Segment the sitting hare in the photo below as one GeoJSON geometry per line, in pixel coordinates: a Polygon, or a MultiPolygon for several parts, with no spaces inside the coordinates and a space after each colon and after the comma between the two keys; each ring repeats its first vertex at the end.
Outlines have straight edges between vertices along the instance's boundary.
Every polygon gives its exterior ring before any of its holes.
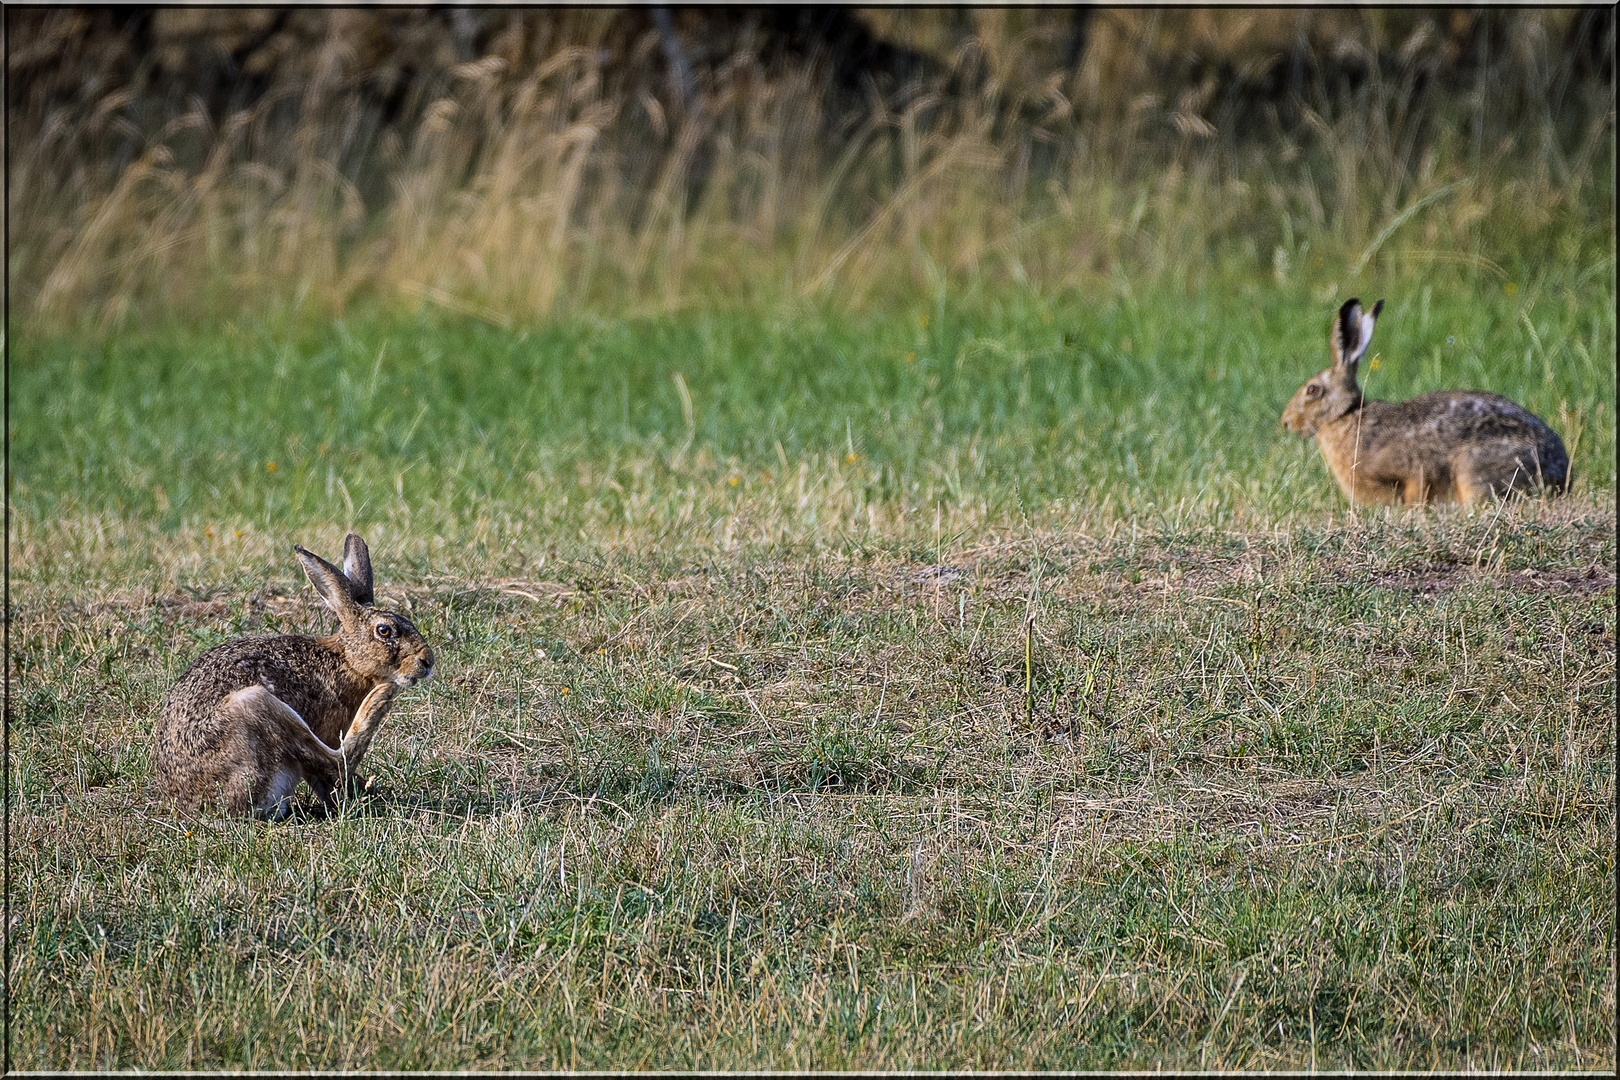
{"type": "Polygon", "coordinates": [[[353,532],[346,537],[343,570],[296,545],[295,549],[313,586],[341,623],[334,636],[283,635],[237,639],[204,652],[185,670],[164,698],[155,732],[155,771],[162,791],[188,809],[216,801],[233,813],[257,812],[279,818],[286,815],[299,782],[305,780],[329,808],[345,792],[397,692],[432,675],[434,653],[408,618],[373,607],[372,573],[367,545],[353,532]]]}
{"type": "Polygon", "coordinates": [[[1364,314],[1357,299],[1349,299],[1340,309],[1329,335],[1334,364],[1310,379],[1293,397],[1282,414],[1282,424],[1298,434],[1315,437],[1336,480],[1352,503],[1416,503],[1454,500],[1466,502],[1541,489],[1560,492],[1566,488],[1569,459],[1559,436],[1537,417],[1506,397],[1479,391],[1438,391],[1397,403],[1364,399],[1357,382],[1356,367],[1367,349],[1383,300],[1364,314]]]}

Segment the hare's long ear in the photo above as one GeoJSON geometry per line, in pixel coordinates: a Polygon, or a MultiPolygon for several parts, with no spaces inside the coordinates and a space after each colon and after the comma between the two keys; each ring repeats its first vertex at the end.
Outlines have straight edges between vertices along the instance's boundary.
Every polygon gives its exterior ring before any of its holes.
{"type": "Polygon", "coordinates": [[[347,628],[360,620],[362,616],[359,605],[354,598],[352,584],[344,572],[320,557],[295,544],[294,549],[303,565],[309,579],[326,605],[337,615],[341,624],[347,628]]]}
{"type": "Polygon", "coordinates": [[[358,604],[374,604],[373,575],[367,545],[359,535],[351,532],[345,537],[343,572],[349,581],[352,596],[358,604]]]}
{"type": "Polygon", "coordinates": [[[1361,311],[1359,299],[1352,298],[1342,306],[1335,320],[1330,342],[1335,367],[1343,370],[1353,377],[1360,360],[1365,353],[1370,343],[1376,319],[1381,311],[1384,301],[1380,299],[1369,313],[1361,311]]]}

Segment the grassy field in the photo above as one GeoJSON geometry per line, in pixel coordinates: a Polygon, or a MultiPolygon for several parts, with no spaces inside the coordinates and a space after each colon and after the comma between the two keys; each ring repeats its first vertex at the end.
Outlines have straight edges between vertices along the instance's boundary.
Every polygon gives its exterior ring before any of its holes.
{"type": "Polygon", "coordinates": [[[1519,399],[1564,433],[1577,477],[1570,498],[1467,510],[1348,511],[1314,448],[1277,428],[1282,403],[1326,358],[1326,324],[1348,292],[1246,282],[1056,294],[1008,287],[851,311],[809,302],[498,327],[460,316],[355,310],[339,323],[265,319],[153,327],[121,335],[21,333],[12,340],[14,1065],[25,1068],[932,1068],[1614,1068],[1615,312],[1612,257],[1528,281],[1456,272],[1357,286],[1364,300],[1387,295],[1366,390],[1385,399],[1461,385],[1519,399]],[[159,696],[194,654],[233,635],[326,627],[290,545],[335,555],[349,526],[371,541],[382,599],[411,614],[442,656],[439,677],[404,696],[367,761],[381,791],[330,819],[306,811],[284,825],[175,817],[151,791],[147,741],[159,696]]]}

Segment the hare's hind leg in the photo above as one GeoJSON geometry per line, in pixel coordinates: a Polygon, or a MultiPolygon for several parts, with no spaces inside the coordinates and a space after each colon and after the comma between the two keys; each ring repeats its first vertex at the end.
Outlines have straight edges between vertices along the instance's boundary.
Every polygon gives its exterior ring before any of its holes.
{"type": "Polygon", "coordinates": [[[1515,494],[1530,494],[1540,485],[1541,475],[1533,449],[1519,442],[1502,440],[1470,447],[1463,455],[1457,470],[1458,500],[1466,503],[1489,498],[1507,498],[1515,494]]]}
{"type": "Polygon", "coordinates": [[[250,808],[278,820],[286,816],[299,782],[307,780],[323,802],[331,806],[333,788],[343,772],[343,755],[320,741],[297,712],[263,686],[254,685],[230,695],[221,705],[221,710],[235,713],[242,722],[236,727],[246,739],[245,756],[251,758],[252,767],[234,770],[225,793],[226,806],[241,813],[250,808]]]}

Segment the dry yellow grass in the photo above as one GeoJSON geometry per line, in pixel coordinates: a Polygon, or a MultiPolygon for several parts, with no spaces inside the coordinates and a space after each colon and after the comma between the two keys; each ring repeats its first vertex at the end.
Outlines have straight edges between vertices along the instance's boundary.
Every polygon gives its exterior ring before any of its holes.
{"type": "MultiPolygon", "coordinates": [[[[849,108],[824,58],[772,54],[740,33],[708,43],[688,27],[689,48],[734,48],[706,60],[688,103],[658,73],[658,36],[599,10],[532,16],[489,38],[488,53],[407,83],[362,13],[299,12],[279,34],[312,41],[314,20],[331,20],[325,44],[259,59],[269,90],[238,109],[130,84],[49,96],[31,67],[12,110],[13,279],[23,315],[113,324],[139,313],[275,307],[336,312],[357,300],[433,304],[508,325],[564,308],[662,308],[809,295],[857,305],[870,296],[1007,281],[1055,290],[1122,276],[1192,283],[1231,267],[1340,280],[1373,258],[1449,272],[1522,274],[1520,263],[1564,244],[1598,259],[1612,242],[1612,117],[1603,88],[1564,46],[1573,15],[1543,10],[1471,22],[1459,13],[1103,11],[1077,26],[1066,12],[871,13],[871,23],[913,46],[933,68],[849,108]],[[1086,35],[1078,67],[1065,67],[1080,28],[1086,35]]],[[[155,27],[159,67],[217,33],[223,45],[265,30],[246,13],[172,11],[155,27]]],[[[65,14],[16,46],[25,59],[75,26],[65,14]]]]}

